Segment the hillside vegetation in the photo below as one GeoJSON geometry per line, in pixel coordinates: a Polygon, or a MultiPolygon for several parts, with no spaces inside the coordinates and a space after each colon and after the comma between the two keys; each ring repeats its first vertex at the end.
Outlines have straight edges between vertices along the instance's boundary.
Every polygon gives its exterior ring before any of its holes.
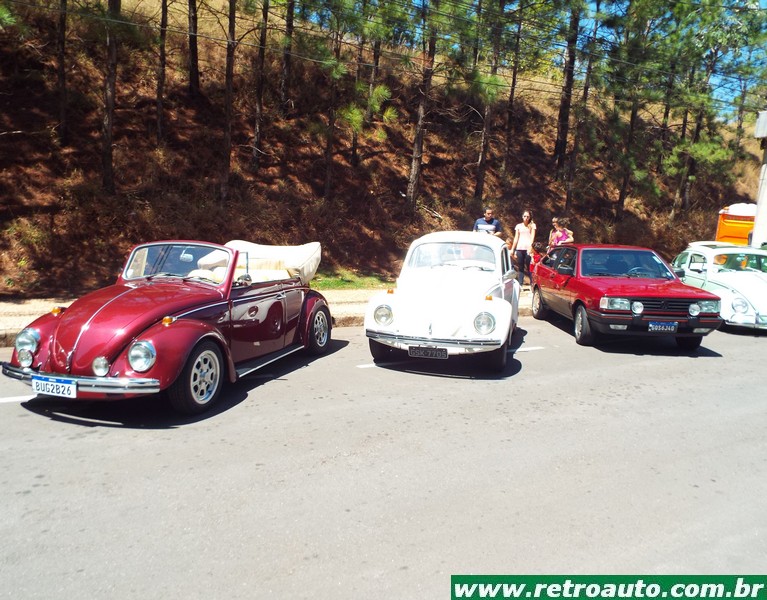
{"type": "MultiPolygon", "coordinates": [[[[279,55],[267,53],[263,111],[263,149],[257,170],[252,167],[256,45],[239,45],[233,81],[232,147],[227,196],[223,201],[220,190],[226,127],[225,46],[214,40],[201,44],[201,94],[188,93],[186,38],[178,32],[169,36],[164,102],[165,139],[158,143],[156,132],[156,32],[139,28],[120,39],[112,145],[116,193],[104,192],[101,150],[106,52],[103,29],[98,22],[72,19],[67,38],[67,144],[59,138],[60,98],[57,82],[55,10],[16,14],[16,24],[0,29],[0,229],[0,296],[77,294],[112,281],[132,244],[153,239],[251,240],[258,243],[297,244],[316,239],[323,244],[323,270],[346,269],[392,277],[411,239],[436,229],[469,229],[486,204],[493,205],[507,232],[520,220],[522,210],[529,208],[540,228],[539,239],[547,234],[552,216],[566,217],[578,241],[635,243],[654,247],[669,259],[689,241],[714,237],[718,209],[727,204],[752,200],[756,194],[761,151],[752,139],[723,170],[702,170],[696,175],[687,206],[670,220],[676,180],[644,165],[622,207],[619,203],[621,148],[615,141],[616,114],[608,104],[594,104],[575,181],[577,192],[565,211],[566,184],[557,176],[553,157],[560,97],[550,92],[561,85],[561,75],[555,67],[530,73],[518,91],[509,168],[504,174],[500,159],[505,116],[502,97],[492,114],[490,149],[483,198],[475,199],[475,175],[482,128],[483,98],[472,88],[437,73],[428,115],[419,192],[414,206],[406,201],[421,76],[417,68],[403,69],[404,53],[383,55],[379,78],[389,91],[382,111],[358,132],[356,151],[352,153],[353,126],[339,115],[332,154],[332,194],[326,193],[326,131],[331,93],[351,97],[356,90],[353,72],[347,70],[335,85],[316,61],[293,61],[289,111],[277,110],[279,55]]],[[[650,144],[655,128],[649,107],[638,121],[637,143],[650,144]]],[[[415,64],[421,55],[413,50],[407,58],[415,64]]]]}

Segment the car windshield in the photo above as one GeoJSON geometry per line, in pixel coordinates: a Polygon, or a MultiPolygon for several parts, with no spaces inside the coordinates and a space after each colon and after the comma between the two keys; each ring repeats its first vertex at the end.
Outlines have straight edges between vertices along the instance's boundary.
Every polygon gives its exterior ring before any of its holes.
{"type": "Polygon", "coordinates": [[[425,243],[416,247],[411,254],[408,267],[415,268],[457,267],[466,269],[472,268],[491,271],[495,270],[495,254],[491,248],[482,244],[447,242],[425,243]]]}
{"type": "Polygon", "coordinates": [[[197,244],[167,243],[165,244],[149,244],[136,248],[129,258],[123,273],[123,278],[127,280],[146,278],[177,277],[198,280],[211,283],[220,283],[223,279],[231,257],[230,253],[212,246],[197,244]]]}
{"type": "Polygon", "coordinates": [[[714,258],[714,264],[718,266],[718,271],[750,271],[767,272],[767,255],[745,252],[738,252],[736,253],[729,253],[717,254],[714,258]]]}
{"type": "Polygon", "coordinates": [[[581,275],[589,277],[629,277],[663,279],[673,279],[674,275],[656,253],[650,250],[634,249],[606,249],[583,249],[581,259],[581,275]]]}

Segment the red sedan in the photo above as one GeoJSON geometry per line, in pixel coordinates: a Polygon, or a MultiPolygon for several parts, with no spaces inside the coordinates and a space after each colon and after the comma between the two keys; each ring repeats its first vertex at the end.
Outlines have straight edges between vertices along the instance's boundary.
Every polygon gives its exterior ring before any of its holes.
{"type": "Polygon", "coordinates": [[[308,287],[320,263],[320,243],[314,242],[298,246],[267,246],[236,240],[223,245],[184,240],[147,243],[134,248],[115,284],[86,295],[67,308],[58,308],[34,321],[17,335],[11,362],[1,364],[3,375],[27,382],[37,394],[89,400],[113,400],[166,392],[173,406],[182,413],[200,413],[216,402],[225,381],[232,382],[275,360],[302,349],[318,355],[326,351],[330,342],[331,316],[324,296],[308,287]]]}
{"type": "Polygon", "coordinates": [[[552,311],[573,320],[576,343],[589,346],[601,335],[635,335],[650,336],[673,335],[679,347],[685,350],[695,350],[700,346],[703,336],[715,330],[721,325],[719,296],[684,284],[666,262],[651,249],[632,246],[572,244],[554,248],[534,267],[532,287],[532,312],[535,319],[543,319],[552,311]]]}

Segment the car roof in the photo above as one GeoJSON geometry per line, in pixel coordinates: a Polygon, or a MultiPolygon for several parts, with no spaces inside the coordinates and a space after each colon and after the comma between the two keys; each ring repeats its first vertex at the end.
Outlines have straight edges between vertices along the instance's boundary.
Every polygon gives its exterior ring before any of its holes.
{"type": "Polygon", "coordinates": [[[719,241],[696,241],[688,244],[686,251],[707,251],[719,253],[727,252],[738,253],[746,252],[756,254],[767,255],[767,250],[759,248],[719,241]]]}
{"type": "Polygon", "coordinates": [[[482,232],[466,231],[437,231],[425,235],[417,239],[412,243],[433,243],[437,242],[474,243],[479,243],[490,246],[494,248],[503,246],[505,244],[504,240],[499,237],[482,232]]]}
{"type": "Polygon", "coordinates": [[[587,243],[571,243],[569,244],[564,244],[559,247],[571,247],[580,250],[588,249],[605,250],[638,250],[656,252],[650,248],[646,247],[631,245],[609,244],[587,243]]]}

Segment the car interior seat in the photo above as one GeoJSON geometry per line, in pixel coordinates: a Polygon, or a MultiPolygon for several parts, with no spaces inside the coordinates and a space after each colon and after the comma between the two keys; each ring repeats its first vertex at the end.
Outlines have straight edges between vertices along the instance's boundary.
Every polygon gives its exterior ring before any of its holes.
{"type": "Polygon", "coordinates": [[[617,275],[623,275],[627,273],[628,269],[628,265],[624,259],[620,256],[610,256],[607,260],[605,264],[606,269],[612,274],[617,275]]]}

